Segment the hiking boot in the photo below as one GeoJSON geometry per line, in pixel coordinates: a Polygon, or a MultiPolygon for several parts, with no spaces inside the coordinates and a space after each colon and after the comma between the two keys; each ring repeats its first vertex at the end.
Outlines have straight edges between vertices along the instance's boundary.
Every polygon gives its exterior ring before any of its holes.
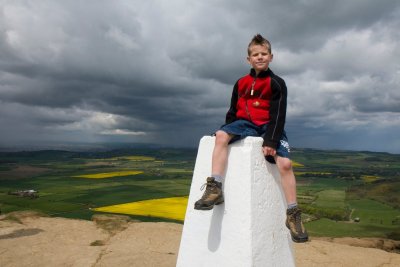
{"type": "Polygon", "coordinates": [[[210,210],[216,205],[223,204],[224,200],[222,189],[222,183],[220,182],[215,181],[214,177],[208,177],[206,182],[201,188],[202,191],[205,185],[206,187],[207,185],[205,192],[204,191],[202,198],[197,201],[196,201],[194,205],[194,209],[201,210],[210,210]]]}
{"type": "Polygon", "coordinates": [[[293,207],[295,208],[288,209],[287,212],[286,226],[290,231],[291,237],[293,241],[299,243],[308,241],[308,234],[304,227],[304,226],[301,219],[301,210],[297,207],[293,207]]]}

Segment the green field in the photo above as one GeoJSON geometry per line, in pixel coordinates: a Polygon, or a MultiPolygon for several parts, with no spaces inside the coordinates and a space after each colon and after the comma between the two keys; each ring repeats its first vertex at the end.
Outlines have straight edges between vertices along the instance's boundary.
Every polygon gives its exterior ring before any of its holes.
{"type": "MultiPolygon", "coordinates": [[[[28,209],[41,211],[53,216],[60,216],[73,218],[90,219],[94,213],[92,209],[98,207],[158,198],[181,196],[187,196],[191,180],[196,150],[180,150],[179,154],[174,150],[165,150],[161,151],[147,150],[134,152],[130,151],[116,151],[92,153],[76,153],[60,151],[23,152],[15,153],[0,153],[0,160],[0,208],[3,213],[19,210],[24,210],[28,209]],[[9,195],[8,192],[32,189],[39,191],[40,197],[35,199],[26,198],[9,195]],[[91,179],[77,178],[77,176],[109,173],[128,174],[124,176],[114,176],[102,179],[91,179]],[[134,175],[128,175],[131,171],[134,175]]],[[[156,218],[138,217],[138,219],[146,221],[163,220],[156,218]]]]}
{"type": "Polygon", "coordinates": [[[296,150],[293,154],[293,158],[304,165],[304,167],[296,167],[298,186],[298,200],[306,214],[305,218],[309,221],[306,226],[311,235],[339,237],[343,236],[362,237],[386,237],[400,240],[400,155],[383,153],[341,151],[323,151],[306,149],[304,150],[296,150]],[[356,223],[355,218],[361,220],[356,223]]]}
{"type": "MultiPolygon", "coordinates": [[[[3,213],[20,210],[37,210],[53,216],[59,216],[71,218],[90,219],[95,212],[95,208],[162,198],[184,197],[188,195],[197,151],[192,149],[129,149],[101,152],[73,152],[61,151],[7,152],[0,153],[0,208],[3,213]],[[27,189],[39,190],[39,198],[20,197],[8,193],[27,189]]],[[[400,240],[400,156],[384,153],[340,151],[327,151],[304,149],[295,149],[291,155],[297,163],[295,167],[298,185],[298,202],[303,210],[307,228],[311,235],[322,236],[387,237],[400,240]]],[[[156,217],[131,215],[136,219],[144,221],[174,221],[156,217]]]]}

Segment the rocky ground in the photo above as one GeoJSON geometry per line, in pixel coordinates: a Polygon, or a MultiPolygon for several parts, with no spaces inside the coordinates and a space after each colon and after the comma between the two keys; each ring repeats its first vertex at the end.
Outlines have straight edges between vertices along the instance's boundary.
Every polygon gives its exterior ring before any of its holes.
{"type": "MultiPolygon", "coordinates": [[[[33,212],[19,212],[0,216],[0,267],[23,266],[116,266],[121,267],[130,266],[175,266],[177,257],[182,229],[182,225],[171,223],[151,223],[131,222],[128,217],[99,215],[94,217],[92,221],[76,220],[61,218],[49,218],[33,212]]],[[[294,244],[297,267],[321,266],[325,267],[336,266],[386,266],[400,266],[400,254],[396,252],[396,246],[399,250],[400,242],[380,239],[333,238],[313,238],[310,242],[303,244],[294,244]]]]}

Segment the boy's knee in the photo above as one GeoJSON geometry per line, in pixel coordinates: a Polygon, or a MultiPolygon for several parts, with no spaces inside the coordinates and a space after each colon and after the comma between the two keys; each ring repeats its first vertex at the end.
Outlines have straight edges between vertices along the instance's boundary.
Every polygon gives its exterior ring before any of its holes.
{"type": "Polygon", "coordinates": [[[227,133],[221,130],[218,130],[215,134],[216,138],[215,143],[218,144],[223,144],[227,145],[231,139],[232,137],[227,133]]]}
{"type": "Polygon", "coordinates": [[[281,157],[278,156],[276,159],[278,167],[281,171],[292,171],[292,164],[291,160],[287,158],[281,157]]]}

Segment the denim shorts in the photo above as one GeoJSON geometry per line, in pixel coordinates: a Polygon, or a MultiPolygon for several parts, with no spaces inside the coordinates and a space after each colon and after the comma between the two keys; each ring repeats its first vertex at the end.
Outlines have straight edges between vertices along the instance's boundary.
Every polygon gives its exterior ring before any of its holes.
{"type": "MultiPolygon", "coordinates": [[[[249,121],[245,120],[237,120],[233,122],[222,126],[221,126],[220,130],[221,130],[229,134],[231,134],[235,136],[230,140],[230,144],[242,139],[248,136],[261,137],[265,134],[266,130],[267,130],[268,124],[263,124],[265,125],[258,126],[249,121]]],[[[286,158],[290,158],[290,148],[287,137],[284,130],[276,149],[276,152],[278,156],[286,158]]],[[[266,160],[271,163],[275,163],[274,157],[270,156],[266,156],[266,160]]]]}

